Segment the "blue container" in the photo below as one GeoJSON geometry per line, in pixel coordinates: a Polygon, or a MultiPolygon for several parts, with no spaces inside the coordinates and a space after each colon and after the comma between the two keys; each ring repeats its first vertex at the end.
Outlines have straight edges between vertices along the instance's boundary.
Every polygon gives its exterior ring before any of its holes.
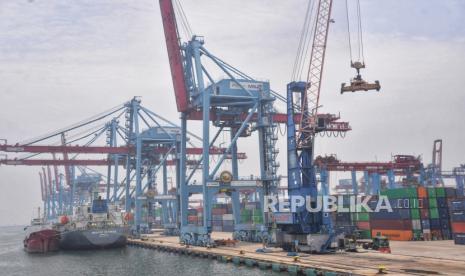
{"type": "Polygon", "coordinates": [[[465,233],[454,233],[454,243],[457,244],[465,245],[465,233]]]}
{"type": "Polygon", "coordinates": [[[391,213],[386,210],[381,210],[378,212],[374,212],[370,213],[370,218],[374,219],[375,220],[380,220],[399,219],[410,219],[410,209],[393,209],[391,213]]]}
{"type": "Polygon", "coordinates": [[[449,220],[440,219],[441,229],[446,230],[450,230],[450,224],[449,220]]]}
{"type": "Polygon", "coordinates": [[[461,222],[465,221],[465,211],[454,211],[452,212],[451,213],[451,221],[457,222],[461,222]]]}
{"type": "Polygon", "coordinates": [[[456,189],[454,188],[449,187],[445,188],[446,197],[449,198],[455,198],[456,196],[456,189]]]}
{"type": "Polygon", "coordinates": [[[451,230],[442,229],[441,233],[442,232],[443,239],[447,239],[448,240],[452,239],[452,234],[451,230]]]}
{"type": "Polygon", "coordinates": [[[439,208],[446,208],[448,207],[447,202],[447,198],[442,197],[438,197],[437,200],[438,209],[439,208]]]}
{"type": "Polygon", "coordinates": [[[411,218],[410,209],[400,209],[398,210],[400,215],[401,219],[409,219],[411,218]]]}
{"type": "Polygon", "coordinates": [[[429,219],[424,219],[426,220],[421,220],[422,229],[430,229],[430,223],[429,219]]]}
{"type": "Polygon", "coordinates": [[[449,212],[447,208],[439,208],[438,211],[440,220],[441,219],[447,219],[448,221],[449,217],[449,212]]]}
{"type": "Polygon", "coordinates": [[[451,211],[460,211],[465,210],[465,200],[460,200],[456,199],[458,200],[451,200],[449,203],[449,207],[451,211]]]}
{"type": "Polygon", "coordinates": [[[430,227],[431,229],[435,229],[437,230],[442,229],[441,226],[440,220],[438,219],[430,219],[430,227]]]}

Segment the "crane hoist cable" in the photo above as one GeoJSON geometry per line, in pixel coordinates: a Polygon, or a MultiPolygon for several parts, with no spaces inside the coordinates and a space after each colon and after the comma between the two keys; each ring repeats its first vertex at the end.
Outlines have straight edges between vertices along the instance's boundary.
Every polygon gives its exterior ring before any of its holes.
{"type": "Polygon", "coordinates": [[[176,18],[180,19],[181,26],[183,30],[186,40],[188,40],[192,38],[193,34],[193,32],[183,8],[181,3],[180,0],[174,0],[174,7],[176,15],[177,15],[176,18]]]}
{"type": "Polygon", "coordinates": [[[363,79],[360,73],[360,69],[366,68],[365,61],[364,50],[363,35],[363,31],[361,19],[361,13],[360,0],[356,0],[356,8],[355,6],[357,21],[356,27],[357,31],[356,49],[357,59],[358,60],[354,60],[352,43],[351,36],[351,32],[349,10],[348,0],[345,0],[346,18],[347,23],[348,43],[349,48],[350,60],[351,67],[355,69],[357,73],[355,77],[351,81],[350,85],[346,86],[346,84],[342,82],[340,93],[349,92],[364,91],[375,90],[379,91],[381,87],[379,81],[375,81],[374,83],[369,83],[363,79]]]}
{"type": "Polygon", "coordinates": [[[297,79],[301,73],[302,64],[304,63],[305,58],[304,54],[306,49],[307,49],[306,45],[307,45],[309,41],[308,37],[311,19],[311,14],[313,9],[314,1],[310,0],[308,3],[305,16],[304,21],[300,35],[299,43],[298,45],[296,57],[294,63],[291,79],[293,80],[297,80],[297,79]]]}
{"type": "MultiPolygon", "coordinates": [[[[356,0],[356,12],[357,24],[356,22],[357,34],[356,46],[357,60],[354,62],[361,62],[363,65],[365,60],[364,54],[363,33],[363,32],[361,20],[361,14],[360,1],[356,0]]],[[[350,22],[349,9],[348,0],[345,0],[346,18],[347,25],[348,41],[349,51],[351,63],[354,63],[353,52],[352,42],[351,37],[351,31],[350,22]]]]}

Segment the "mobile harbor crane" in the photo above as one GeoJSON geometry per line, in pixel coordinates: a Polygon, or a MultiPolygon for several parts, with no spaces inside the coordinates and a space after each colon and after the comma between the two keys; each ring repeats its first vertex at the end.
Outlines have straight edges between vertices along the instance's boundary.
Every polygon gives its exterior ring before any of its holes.
{"type": "MultiPolygon", "coordinates": [[[[324,121],[318,115],[319,103],[329,26],[331,22],[335,22],[331,18],[332,0],[320,0],[309,3],[302,33],[304,35],[313,29],[312,43],[307,77],[306,81],[293,81],[287,85],[287,127],[288,193],[289,197],[296,196],[310,197],[312,199],[311,206],[315,209],[318,194],[317,172],[314,160],[315,137],[317,133],[327,131],[324,121]],[[311,23],[313,3],[316,3],[314,27],[311,23]],[[300,111],[300,125],[295,120],[295,114],[300,111]],[[298,94],[299,101],[295,106],[294,94],[298,94]]],[[[314,212],[309,212],[305,205],[296,208],[295,212],[281,212],[275,213],[275,221],[277,226],[276,237],[276,243],[284,249],[290,251],[295,250],[299,251],[323,253],[333,250],[332,244],[336,241],[336,237],[345,233],[335,233],[329,214],[322,211],[314,212]]],[[[322,174],[321,180],[323,195],[329,192],[329,188],[323,185],[327,184],[322,174]]],[[[360,62],[353,63],[360,77],[359,70],[364,67],[360,62]]],[[[305,38],[304,43],[300,45],[298,52],[305,52],[305,38]]],[[[351,90],[359,91],[358,84],[353,82],[351,90]]],[[[305,54],[298,53],[296,60],[303,58],[305,54]]],[[[365,85],[361,85],[362,90],[371,89],[365,85]]],[[[303,64],[303,61],[296,61],[295,64],[303,64]]],[[[298,68],[294,68],[294,72],[299,72],[298,68]]],[[[358,3],[358,12],[360,8],[358,3]]]]}

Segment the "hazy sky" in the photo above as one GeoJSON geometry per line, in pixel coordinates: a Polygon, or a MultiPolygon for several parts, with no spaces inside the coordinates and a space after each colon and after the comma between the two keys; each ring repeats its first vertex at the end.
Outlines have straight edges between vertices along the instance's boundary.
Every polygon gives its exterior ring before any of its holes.
{"type": "MultiPolygon", "coordinates": [[[[0,2],[0,136],[12,143],[60,128],[124,102],[136,95],[142,97],[143,104],[156,112],[176,121],[178,117],[170,76],[158,2],[154,0],[125,1],[119,0],[56,1],[52,0],[17,0],[0,2]]],[[[343,119],[350,122],[353,129],[345,138],[322,138],[317,141],[317,154],[337,154],[340,159],[350,161],[389,160],[392,154],[422,154],[425,162],[430,162],[433,139],[442,138],[444,142],[444,168],[449,168],[465,162],[465,124],[465,95],[463,89],[465,57],[465,1],[439,0],[393,0],[361,1],[362,6],[367,68],[362,75],[369,80],[381,80],[382,92],[339,95],[340,82],[347,82],[355,74],[349,67],[349,61],[343,0],[334,0],[334,22],[331,26],[321,100],[323,112],[340,112],[343,119]]],[[[290,78],[306,4],[305,0],[280,1],[276,0],[182,0],[184,9],[194,32],[205,36],[207,48],[216,55],[255,77],[270,80],[272,88],[284,94],[285,86],[290,78]]],[[[0,225],[27,223],[31,217],[33,208],[40,205],[39,167],[2,167],[0,169],[0,225]]],[[[240,143],[239,148],[247,152],[251,162],[257,161],[253,147],[240,143]]],[[[280,163],[285,170],[285,139],[281,139],[280,163]]],[[[254,170],[244,168],[242,175],[246,175],[254,170]]]]}

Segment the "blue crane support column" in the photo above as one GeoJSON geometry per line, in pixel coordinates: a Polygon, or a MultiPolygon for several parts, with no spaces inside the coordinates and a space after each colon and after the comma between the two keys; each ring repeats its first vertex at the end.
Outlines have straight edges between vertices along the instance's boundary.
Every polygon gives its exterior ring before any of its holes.
{"type": "Polygon", "coordinates": [[[70,211],[69,209],[70,214],[73,214],[74,201],[74,197],[76,192],[76,188],[75,171],[75,167],[73,166],[70,167],[71,173],[70,171],[71,185],[71,190],[70,203],[70,207],[69,205],[70,211]]]}
{"type": "Polygon", "coordinates": [[[395,175],[393,170],[389,170],[387,171],[388,181],[388,188],[390,189],[394,189],[395,187],[395,175]]]}
{"type": "MultiPolygon", "coordinates": [[[[131,213],[131,204],[130,189],[131,175],[130,177],[131,171],[131,157],[129,153],[128,154],[126,160],[126,173],[125,194],[125,209],[127,213],[131,213]]],[[[128,129],[127,146],[131,145],[131,141],[133,138],[133,124],[134,110],[132,102],[135,100],[133,99],[131,103],[128,107],[129,115],[128,121],[126,122],[129,122],[128,129]]]]}
{"type": "MultiPolygon", "coordinates": [[[[330,194],[329,183],[329,174],[327,170],[323,168],[320,172],[321,188],[321,193],[324,198],[330,194]]],[[[332,227],[332,223],[330,213],[326,212],[323,213],[322,221],[325,226],[331,231],[332,227]]]]}
{"type": "MultiPolygon", "coordinates": [[[[238,175],[238,169],[237,148],[237,142],[233,142],[233,138],[235,135],[233,128],[231,128],[230,133],[230,138],[232,143],[231,154],[232,159],[231,160],[233,180],[238,180],[239,176],[238,175]]],[[[231,194],[231,198],[233,211],[234,221],[235,225],[241,223],[240,208],[240,195],[238,190],[234,190],[231,194]]]]}
{"type": "MultiPolygon", "coordinates": [[[[119,185],[118,180],[118,172],[119,160],[119,156],[120,155],[116,154],[112,157],[114,157],[114,172],[113,179],[114,183],[113,184],[113,201],[117,203],[118,185],[119,185]]],[[[112,146],[115,147],[117,146],[117,135],[116,137],[117,131],[117,126],[118,122],[114,119],[115,120],[112,120],[111,132],[112,136],[112,146]]]]}
{"type": "MultiPolygon", "coordinates": [[[[110,201],[110,189],[111,177],[111,173],[112,167],[111,169],[111,164],[108,164],[107,169],[106,191],[106,198],[109,203],[110,201]]],[[[110,147],[114,146],[113,145],[113,139],[112,128],[110,128],[109,138],[107,135],[107,145],[110,147]]],[[[111,160],[112,155],[110,154],[107,155],[108,160],[111,160]]],[[[107,132],[108,130],[108,124],[106,124],[107,132]]],[[[111,126],[113,122],[111,122],[110,125],[111,126]]]]}
{"type": "Polygon", "coordinates": [[[358,190],[358,185],[356,177],[356,171],[351,171],[351,178],[352,182],[353,192],[355,195],[358,195],[359,191],[358,190]]]}
{"type": "Polygon", "coordinates": [[[211,204],[210,199],[208,196],[208,190],[207,183],[209,180],[209,144],[210,110],[210,94],[205,90],[202,70],[202,66],[200,58],[200,51],[201,43],[199,40],[193,39],[192,42],[194,52],[195,68],[197,79],[198,91],[202,97],[202,114],[203,126],[202,145],[203,149],[202,154],[202,160],[203,164],[202,171],[203,199],[204,208],[203,227],[204,233],[210,233],[211,211],[211,204]]]}
{"type": "Polygon", "coordinates": [[[378,195],[380,191],[380,174],[375,172],[371,174],[372,182],[372,194],[374,195],[378,195]]]}
{"type": "MultiPolygon", "coordinates": [[[[162,175],[163,185],[163,195],[167,195],[168,193],[167,174],[167,170],[166,159],[163,163],[162,167],[162,171],[163,177],[162,175]]],[[[163,223],[167,223],[168,221],[169,204],[167,201],[163,201],[162,203],[162,207],[163,223]]]]}
{"type": "Polygon", "coordinates": [[[187,216],[189,196],[188,195],[188,189],[186,181],[186,155],[187,133],[187,121],[186,114],[182,112],[181,117],[181,134],[180,151],[179,174],[179,184],[180,202],[179,200],[180,205],[180,209],[181,219],[180,218],[181,227],[184,227],[188,225],[187,216]]]}
{"type": "Polygon", "coordinates": [[[142,171],[141,167],[142,163],[141,157],[142,153],[142,140],[139,134],[139,122],[137,114],[138,110],[138,101],[133,100],[132,106],[133,104],[134,133],[136,140],[136,165],[135,172],[136,182],[135,205],[135,214],[134,219],[136,231],[138,232],[140,231],[141,219],[142,196],[142,171]]]}
{"type": "Polygon", "coordinates": [[[366,195],[370,195],[371,189],[370,180],[368,171],[364,171],[364,190],[366,195]]]}

